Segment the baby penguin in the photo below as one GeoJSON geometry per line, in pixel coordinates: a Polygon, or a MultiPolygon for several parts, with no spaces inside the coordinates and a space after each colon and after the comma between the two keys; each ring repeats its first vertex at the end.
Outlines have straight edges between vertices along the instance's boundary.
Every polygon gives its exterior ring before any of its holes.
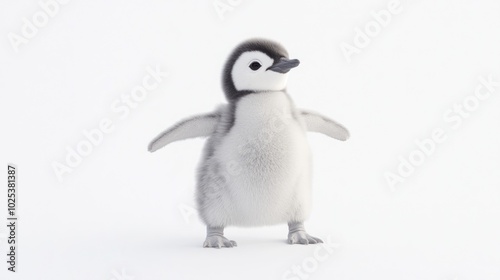
{"type": "Polygon", "coordinates": [[[310,151],[306,135],[308,131],[321,133],[344,142],[350,135],[344,126],[328,118],[313,112],[297,109],[286,91],[288,72],[299,65],[299,60],[289,58],[285,49],[278,43],[262,39],[253,39],[242,43],[233,51],[225,65],[222,79],[224,92],[229,104],[222,105],[214,112],[195,116],[179,122],[156,137],[149,145],[149,151],[153,152],[175,141],[197,137],[208,137],[198,171],[196,196],[199,215],[207,227],[207,235],[203,246],[216,248],[236,246],[236,242],[226,238],[222,232],[226,226],[240,226],[247,227],[289,223],[288,244],[309,244],[322,243],[322,240],[307,233],[303,223],[309,215],[311,204],[311,166],[310,151]]]}

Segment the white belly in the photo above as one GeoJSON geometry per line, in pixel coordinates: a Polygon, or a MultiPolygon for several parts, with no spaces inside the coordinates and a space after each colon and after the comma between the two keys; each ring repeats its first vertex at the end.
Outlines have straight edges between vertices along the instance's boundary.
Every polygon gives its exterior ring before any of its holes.
{"type": "Polygon", "coordinates": [[[231,223],[237,225],[264,225],[285,222],[307,213],[310,195],[309,173],[310,163],[309,149],[304,128],[293,116],[290,101],[283,92],[272,92],[247,95],[239,101],[235,114],[236,120],[228,135],[224,139],[214,155],[223,166],[226,175],[228,190],[225,197],[221,197],[231,210],[230,217],[231,223]]]}

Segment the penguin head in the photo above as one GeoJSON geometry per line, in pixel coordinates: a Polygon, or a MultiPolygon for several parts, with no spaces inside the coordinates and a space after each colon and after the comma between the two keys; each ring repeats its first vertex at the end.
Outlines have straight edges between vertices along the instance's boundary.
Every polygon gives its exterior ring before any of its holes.
{"type": "Polygon", "coordinates": [[[289,70],[299,65],[299,60],[295,59],[289,59],[287,51],[279,44],[270,40],[260,39],[252,39],[239,44],[229,57],[226,63],[223,73],[223,86],[226,97],[230,102],[242,96],[251,93],[270,91],[281,91],[285,89],[289,70]]]}

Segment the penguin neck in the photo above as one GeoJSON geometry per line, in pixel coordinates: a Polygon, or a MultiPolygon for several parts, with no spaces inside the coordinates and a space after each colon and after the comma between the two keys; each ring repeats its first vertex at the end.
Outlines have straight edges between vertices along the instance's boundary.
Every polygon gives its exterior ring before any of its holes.
{"type": "Polygon", "coordinates": [[[270,119],[277,117],[281,118],[283,117],[287,118],[293,115],[294,108],[290,98],[285,91],[267,91],[263,92],[257,92],[243,96],[236,101],[234,105],[234,116],[238,124],[241,120],[242,123],[264,123],[269,122],[270,119]]]}

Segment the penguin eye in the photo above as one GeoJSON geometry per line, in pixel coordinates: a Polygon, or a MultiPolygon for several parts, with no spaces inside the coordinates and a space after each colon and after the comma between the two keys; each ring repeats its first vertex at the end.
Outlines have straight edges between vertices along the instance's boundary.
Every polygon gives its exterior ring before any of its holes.
{"type": "Polygon", "coordinates": [[[253,62],[249,65],[249,68],[254,71],[258,70],[261,66],[261,64],[259,62],[255,61],[253,62]]]}

